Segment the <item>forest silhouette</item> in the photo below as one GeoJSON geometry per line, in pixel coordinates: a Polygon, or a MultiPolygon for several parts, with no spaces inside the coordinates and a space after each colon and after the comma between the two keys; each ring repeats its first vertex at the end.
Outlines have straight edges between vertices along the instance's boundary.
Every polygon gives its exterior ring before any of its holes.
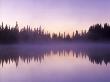
{"type": "Polygon", "coordinates": [[[97,24],[90,26],[88,31],[82,31],[80,34],[76,29],[76,32],[73,32],[72,36],[70,36],[70,34],[60,33],[59,31],[59,34],[46,32],[42,29],[41,25],[39,28],[36,28],[32,29],[31,27],[27,25],[27,26],[21,29],[19,29],[19,26],[17,22],[16,21],[16,25],[13,27],[8,26],[7,23],[5,26],[2,21],[2,24],[0,26],[0,44],[4,44],[17,43],[32,43],[47,42],[60,42],[58,41],[62,42],[60,41],[71,42],[87,41],[97,42],[98,41],[110,41],[110,25],[106,23],[104,25],[98,24],[97,24]]]}

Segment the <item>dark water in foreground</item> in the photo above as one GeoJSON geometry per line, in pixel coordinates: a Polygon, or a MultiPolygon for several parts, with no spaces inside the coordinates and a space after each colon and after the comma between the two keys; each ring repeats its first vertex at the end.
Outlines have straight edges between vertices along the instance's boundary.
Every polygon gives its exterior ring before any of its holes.
{"type": "Polygon", "coordinates": [[[0,48],[0,82],[110,82],[110,48],[108,47],[85,47],[44,47],[28,46],[24,47],[18,46],[3,46],[1,47],[0,48]]]}

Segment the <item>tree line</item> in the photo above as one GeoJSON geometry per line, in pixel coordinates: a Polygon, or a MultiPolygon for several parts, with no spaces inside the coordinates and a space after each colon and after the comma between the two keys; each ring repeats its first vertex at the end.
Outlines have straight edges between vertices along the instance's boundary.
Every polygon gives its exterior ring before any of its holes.
{"type": "Polygon", "coordinates": [[[69,35],[71,34],[61,33],[59,31],[59,34],[54,33],[50,34],[47,30],[47,32],[43,30],[41,26],[38,28],[34,28],[33,30],[30,26],[26,25],[28,26],[21,28],[23,29],[19,29],[19,26],[17,22],[16,21],[16,25],[13,27],[8,26],[7,23],[5,26],[2,21],[2,24],[0,26],[0,43],[4,44],[7,43],[32,43],[47,42],[67,41],[75,42],[76,40],[76,42],[79,41],[110,41],[110,25],[106,23],[102,26],[101,24],[97,24],[90,26],[88,31],[82,31],[80,34],[76,29],[76,32],[73,32],[72,36],[69,35]]]}

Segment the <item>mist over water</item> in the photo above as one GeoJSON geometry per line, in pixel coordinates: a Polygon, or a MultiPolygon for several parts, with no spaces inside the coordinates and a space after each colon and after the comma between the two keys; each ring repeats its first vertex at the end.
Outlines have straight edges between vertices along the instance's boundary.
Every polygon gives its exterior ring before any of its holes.
{"type": "Polygon", "coordinates": [[[108,44],[87,43],[85,44],[83,43],[65,44],[61,43],[63,44],[41,44],[43,45],[39,44],[34,44],[26,45],[28,44],[16,45],[1,45],[0,48],[0,82],[74,82],[72,81],[79,82],[110,82],[110,77],[109,79],[110,73],[110,45],[108,44]]]}

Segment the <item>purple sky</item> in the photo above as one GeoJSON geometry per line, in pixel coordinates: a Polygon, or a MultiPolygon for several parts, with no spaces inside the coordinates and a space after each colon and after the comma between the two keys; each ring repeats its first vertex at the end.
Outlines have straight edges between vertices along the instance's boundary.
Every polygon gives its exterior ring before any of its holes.
{"type": "Polygon", "coordinates": [[[15,22],[18,21],[20,27],[26,26],[27,24],[34,27],[39,26],[41,25],[44,29],[49,31],[52,32],[57,32],[62,31],[60,32],[66,31],[68,34],[68,32],[72,32],[73,30],[77,30],[82,31],[80,30],[88,29],[90,25],[92,25],[98,23],[102,23],[102,24],[106,22],[110,23],[110,0],[0,0],[0,22],[5,21],[3,22],[13,26],[14,24],[15,26],[15,22]]]}

